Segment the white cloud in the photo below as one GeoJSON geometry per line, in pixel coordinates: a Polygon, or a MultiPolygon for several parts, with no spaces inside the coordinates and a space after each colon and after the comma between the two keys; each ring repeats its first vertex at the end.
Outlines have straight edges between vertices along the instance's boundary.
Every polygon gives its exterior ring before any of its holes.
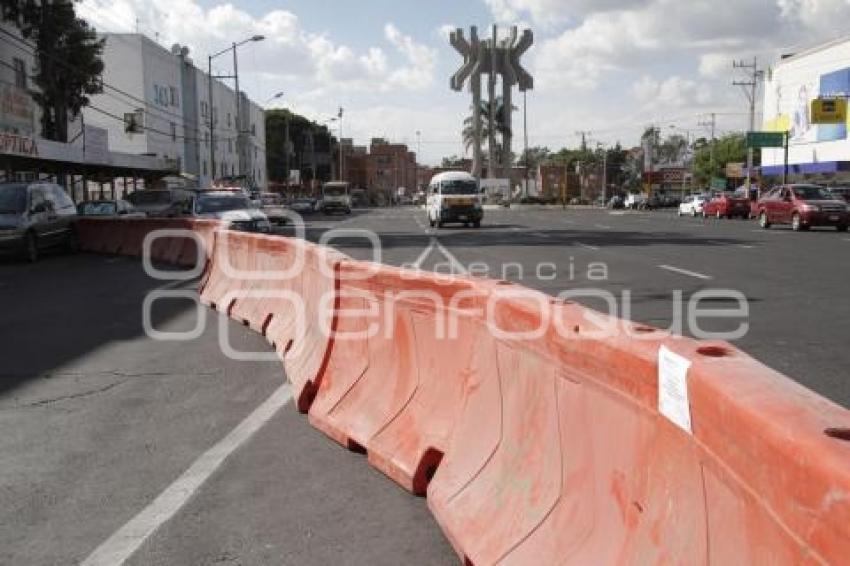
{"type": "Polygon", "coordinates": [[[342,87],[364,91],[383,91],[390,87],[407,90],[423,89],[432,83],[436,62],[436,51],[415,41],[391,24],[387,24],[384,39],[401,60],[400,64],[392,66],[386,52],[379,46],[372,46],[361,53],[324,35],[304,29],[296,15],[289,11],[277,9],[256,17],[230,3],[216,5],[206,9],[196,0],[82,0],[78,5],[79,14],[101,31],[133,31],[138,20],[142,32],[152,35],[154,29],[162,45],[177,43],[190,46],[195,59],[203,59],[207,53],[218,51],[235,37],[249,37],[258,33],[267,37],[263,42],[244,47],[252,51],[251,61],[256,66],[245,71],[268,78],[308,80],[326,87],[342,87]]]}

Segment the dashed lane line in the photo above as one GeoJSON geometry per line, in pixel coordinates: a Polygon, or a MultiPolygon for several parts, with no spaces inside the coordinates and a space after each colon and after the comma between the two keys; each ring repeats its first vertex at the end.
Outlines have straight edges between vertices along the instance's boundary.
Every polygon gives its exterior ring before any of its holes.
{"type": "Polygon", "coordinates": [[[703,274],[696,272],[672,266],[666,265],[659,265],[658,267],[665,270],[679,274],[687,276],[704,280],[711,280],[712,276],[703,274]]]}

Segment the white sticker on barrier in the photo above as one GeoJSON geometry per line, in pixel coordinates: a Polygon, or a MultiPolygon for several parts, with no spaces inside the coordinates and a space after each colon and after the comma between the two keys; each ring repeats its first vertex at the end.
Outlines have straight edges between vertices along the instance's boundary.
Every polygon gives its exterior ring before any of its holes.
{"type": "Polygon", "coordinates": [[[660,346],[658,356],[658,408],[660,413],[665,416],[672,422],[688,433],[692,433],[687,374],[692,362],[684,357],[671,351],[666,346],[660,346]]]}

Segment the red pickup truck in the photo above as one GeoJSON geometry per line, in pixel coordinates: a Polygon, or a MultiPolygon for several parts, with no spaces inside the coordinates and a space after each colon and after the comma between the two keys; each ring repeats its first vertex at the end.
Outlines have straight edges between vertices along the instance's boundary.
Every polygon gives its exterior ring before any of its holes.
{"type": "Polygon", "coordinates": [[[793,184],[775,188],[765,195],[758,203],[758,216],[761,227],[767,229],[773,224],[790,224],[793,230],[798,231],[806,230],[813,226],[833,226],[839,231],[847,231],[850,220],[850,205],[845,201],[839,200],[826,189],[817,185],[793,184]]]}

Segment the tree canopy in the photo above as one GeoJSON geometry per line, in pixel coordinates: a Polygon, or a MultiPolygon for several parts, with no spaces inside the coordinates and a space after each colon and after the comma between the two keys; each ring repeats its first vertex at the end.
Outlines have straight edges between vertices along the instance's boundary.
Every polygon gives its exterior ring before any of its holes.
{"type": "Polygon", "coordinates": [[[89,96],[102,92],[103,88],[101,76],[104,68],[101,56],[105,40],[98,40],[95,31],[83,20],[76,17],[73,2],[69,0],[54,0],[49,3],[25,2],[22,8],[22,33],[25,39],[34,42],[39,71],[32,79],[38,88],[31,93],[32,97],[42,108],[42,134],[44,138],[65,142],[68,138],[68,119],[77,117],[84,106],[89,105],[89,96]]]}

